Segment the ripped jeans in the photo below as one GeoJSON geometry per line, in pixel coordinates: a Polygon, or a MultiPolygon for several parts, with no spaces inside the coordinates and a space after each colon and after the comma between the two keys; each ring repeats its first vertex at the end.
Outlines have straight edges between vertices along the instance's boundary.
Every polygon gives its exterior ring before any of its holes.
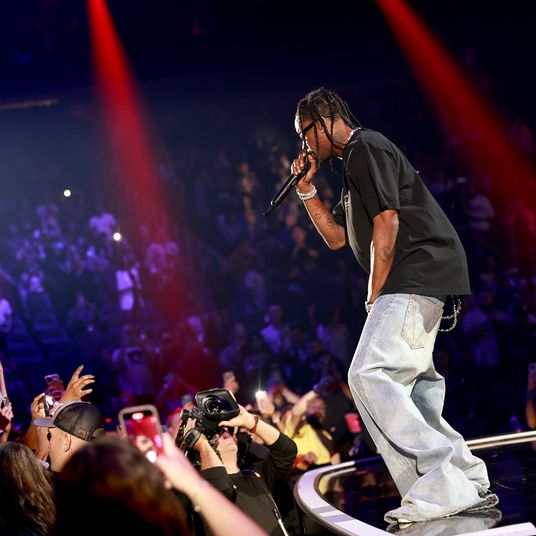
{"type": "Polygon", "coordinates": [[[478,489],[490,487],[485,462],[472,455],[463,438],[442,418],[445,390],[445,379],[435,370],[432,353],[443,310],[443,302],[434,298],[412,294],[391,294],[380,296],[374,303],[367,319],[349,370],[349,383],[356,406],[402,497],[402,505],[409,504],[426,518],[446,515],[479,502],[478,489]]]}

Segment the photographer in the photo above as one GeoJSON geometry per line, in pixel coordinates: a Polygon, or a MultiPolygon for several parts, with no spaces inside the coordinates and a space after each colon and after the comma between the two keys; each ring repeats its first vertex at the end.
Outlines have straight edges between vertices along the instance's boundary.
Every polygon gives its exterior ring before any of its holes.
{"type": "Polygon", "coordinates": [[[193,448],[199,453],[201,464],[201,473],[204,478],[236,504],[239,508],[253,519],[270,535],[285,535],[279,511],[272,497],[272,492],[277,483],[284,480],[292,467],[297,451],[295,443],[275,428],[239,406],[240,412],[236,417],[228,421],[220,421],[220,427],[244,428],[259,437],[270,450],[270,455],[253,470],[247,470],[239,468],[237,438],[226,430],[221,432],[213,449],[205,435],[201,434],[193,448]]]}

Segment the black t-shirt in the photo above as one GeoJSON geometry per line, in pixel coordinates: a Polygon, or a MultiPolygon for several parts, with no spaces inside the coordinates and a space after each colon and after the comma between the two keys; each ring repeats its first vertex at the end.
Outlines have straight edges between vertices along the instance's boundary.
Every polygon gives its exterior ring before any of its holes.
{"type": "Polygon", "coordinates": [[[370,274],[370,249],[373,227],[373,218],[383,211],[393,209],[399,212],[399,227],[393,264],[387,281],[379,294],[410,293],[432,296],[471,294],[465,252],[456,231],[417,173],[399,149],[382,134],[366,129],[356,131],[345,148],[343,156],[343,188],[340,201],[333,210],[335,221],[345,228],[348,242],[361,266],[370,274]]]}
{"type": "Polygon", "coordinates": [[[200,471],[203,477],[232,501],[244,512],[257,522],[257,524],[271,536],[279,536],[283,534],[274,511],[276,507],[271,494],[276,484],[286,478],[296,457],[297,451],[296,444],[284,434],[280,434],[276,442],[268,447],[270,451],[270,455],[257,466],[251,470],[244,470],[234,474],[228,474],[223,466],[214,467],[200,471]]]}

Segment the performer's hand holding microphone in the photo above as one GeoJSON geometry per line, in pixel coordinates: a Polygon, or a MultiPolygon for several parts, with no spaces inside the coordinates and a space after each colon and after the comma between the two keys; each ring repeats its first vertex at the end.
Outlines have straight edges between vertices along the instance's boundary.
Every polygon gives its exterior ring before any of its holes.
{"type": "Polygon", "coordinates": [[[301,200],[311,199],[316,193],[316,188],[313,186],[311,190],[311,182],[318,169],[318,165],[315,157],[313,153],[308,153],[302,152],[293,162],[291,166],[291,174],[283,186],[271,201],[270,206],[262,215],[266,216],[279,206],[291,190],[298,185],[298,194],[301,200]],[[303,190],[299,188],[301,183],[303,190]]]}
{"type": "Polygon", "coordinates": [[[299,192],[306,194],[310,192],[314,187],[312,181],[318,170],[318,165],[317,160],[314,154],[310,152],[307,153],[303,152],[291,163],[291,171],[293,175],[297,175],[301,177],[296,186],[299,192]],[[301,174],[305,171],[305,175],[301,174]],[[309,170],[306,170],[306,165],[309,170]]]}

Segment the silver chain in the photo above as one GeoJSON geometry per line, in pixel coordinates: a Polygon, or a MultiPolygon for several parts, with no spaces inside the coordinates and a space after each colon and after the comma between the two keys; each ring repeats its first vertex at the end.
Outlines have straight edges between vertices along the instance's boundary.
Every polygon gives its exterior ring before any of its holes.
{"type": "Polygon", "coordinates": [[[442,316],[441,320],[453,320],[452,325],[445,329],[439,329],[440,332],[449,332],[453,331],[456,326],[458,321],[458,317],[461,311],[462,307],[462,301],[459,296],[451,296],[453,303],[453,314],[446,316],[442,316]]]}

